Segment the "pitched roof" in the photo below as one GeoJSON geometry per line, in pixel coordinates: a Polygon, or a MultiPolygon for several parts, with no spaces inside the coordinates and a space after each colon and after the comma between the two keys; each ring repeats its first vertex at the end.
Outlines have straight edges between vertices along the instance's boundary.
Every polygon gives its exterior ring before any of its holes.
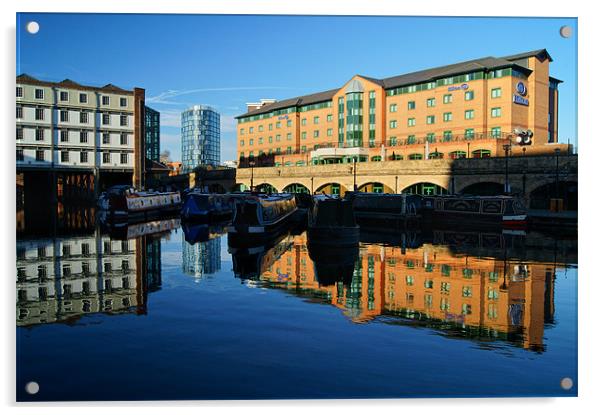
{"type": "MultiPolygon", "coordinates": [[[[490,56],[439,67],[414,72],[381,79],[358,75],[363,78],[379,85],[386,89],[434,81],[438,79],[483,70],[488,71],[505,68],[513,67],[520,71],[531,73],[531,70],[519,65],[514,61],[529,57],[535,56],[541,59],[548,59],[552,61],[551,57],[545,49],[540,49],[500,58],[490,56]]],[[[236,117],[238,118],[267,113],[278,109],[315,103],[331,99],[341,88],[331,90],[312,94],[299,97],[291,98],[269,104],[236,117]]]]}
{"type": "Polygon", "coordinates": [[[80,84],[70,79],[65,79],[59,82],[53,82],[40,80],[27,74],[21,74],[16,77],[16,83],[53,87],[60,87],[67,88],[105,92],[113,92],[123,94],[133,94],[132,90],[123,89],[112,84],[108,84],[102,87],[99,87],[80,84]]]}

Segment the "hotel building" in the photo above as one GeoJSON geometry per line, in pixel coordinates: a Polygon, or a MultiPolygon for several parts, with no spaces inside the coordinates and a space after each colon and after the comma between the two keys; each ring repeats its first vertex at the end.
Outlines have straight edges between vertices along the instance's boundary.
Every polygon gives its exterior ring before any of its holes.
{"type": "Polygon", "coordinates": [[[196,167],[210,165],[215,166],[219,164],[220,160],[220,114],[212,108],[207,106],[195,105],[182,113],[181,120],[181,143],[182,165],[182,172],[187,173],[192,172],[196,167]]]}
{"type": "Polygon", "coordinates": [[[18,170],[89,172],[97,178],[100,173],[115,173],[131,179],[136,187],[143,187],[145,170],[145,90],[138,88],[126,90],[111,84],[100,87],[82,85],[68,79],[58,82],[48,82],[23,74],[16,77],[16,162],[18,170]]]}
{"type": "Polygon", "coordinates": [[[478,157],[492,157],[504,155],[503,145],[516,138],[517,131],[532,131],[531,145],[523,147],[528,155],[552,153],[558,140],[558,86],[562,81],[550,76],[551,55],[544,49],[502,57],[487,57],[382,79],[356,75],[340,88],[279,101],[268,100],[247,104],[248,112],[238,116],[237,147],[240,167],[247,167],[251,158],[256,166],[327,164],[355,161],[405,160],[478,157]]]}

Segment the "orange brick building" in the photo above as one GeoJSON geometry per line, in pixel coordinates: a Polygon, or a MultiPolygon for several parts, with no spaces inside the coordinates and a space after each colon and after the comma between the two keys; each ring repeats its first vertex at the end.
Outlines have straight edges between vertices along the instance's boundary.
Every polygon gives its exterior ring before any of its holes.
{"type": "Polygon", "coordinates": [[[382,79],[356,75],[340,88],[279,101],[269,100],[248,104],[248,112],[238,116],[237,149],[241,167],[247,167],[250,160],[257,166],[323,164],[368,161],[479,157],[492,157],[504,155],[503,145],[516,138],[517,132],[531,130],[533,144],[524,147],[527,154],[552,153],[558,141],[558,86],[561,81],[550,76],[549,65],[553,60],[545,49],[500,58],[488,57],[382,79]]]}

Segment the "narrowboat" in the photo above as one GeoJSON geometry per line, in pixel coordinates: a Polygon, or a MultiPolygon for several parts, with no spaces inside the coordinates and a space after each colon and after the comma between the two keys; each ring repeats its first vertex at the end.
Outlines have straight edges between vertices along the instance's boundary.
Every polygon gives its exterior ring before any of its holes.
{"type": "Polygon", "coordinates": [[[240,242],[249,242],[264,239],[270,239],[287,230],[299,215],[294,194],[273,194],[269,195],[261,194],[247,194],[246,197],[236,199],[234,214],[231,225],[227,229],[229,234],[229,238],[233,243],[240,242]]]}
{"type": "Polygon", "coordinates": [[[359,242],[359,227],[355,220],[352,201],[324,195],[314,196],[313,206],[309,209],[308,216],[308,244],[315,247],[322,246],[336,246],[341,247],[352,246],[358,246],[359,242]]]}
{"type": "Polygon", "coordinates": [[[194,190],[187,194],[182,205],[181,214],[182,219],[186,221],[214,221],[227,220],[231,218],[233,214],[236,195],[224,194],[216,194],[204,193],[198,190],[194,190]]]}
{"type": "Polygon", "coordinates": [[[520,198],[512,196],[479,196],[447,195],[445,196],[434,196],[424,197],[423,213],[431,218],[434,223],[442,224],[446,222],[463,223],[470,226],[487,225],[498,225],[510,228],[522,228],[527,226],[527,211],[520,198]]]}
{"type": "Polygon", "coordinates": [[[236,247],[229,244],[228,251],[232,256],[234,277],[244,280],[259,280],[260,276],[281,257],[283,253],[290,249],[293,244],[293,238],[289,233],[284,233],[264,244],[236,247]]]}
{"type": "Polygon", "coordinates": [[[193,245],[199,242],[205,242],[220,236],[225,233],[229,221],[222,221],[224,222],[210,223],[212,224],[205,223],[183,222],[182,227],[186,242],[193,245]]]}
{"type": "Polygon", "coordinates": [[[181,200],[179,192],[138,191],[131,187],[126,185],[115,186],[110,188],[99,197],[98,204],[100,210],[105,212],[108,221],[140,221],[160,217],[164,215],[176,213],[180,210],[181,200]]]}
{"type": "Polygon", "coordinates": [[[112,239],[126,240],[144,236],[154,236],[170,232],[171,230],[180,228],[180,218],[174,218],[158,220],[154,220],[146,222],[138,223],[116,222],[108,221],[103,211],[99,215],[99,221],[104,230],[107,232],[112,239]]]}
{"type": "Polygon", "coordinates": [[[391,194],[359,192],[347,192],[344,199],[352,201],[354,214],[356,219],[360,226],[370,225],[391,227],[395,228],[418,227],[420,222],[422,207],[422,197],[418,195],[406,194],[391,194]]]}

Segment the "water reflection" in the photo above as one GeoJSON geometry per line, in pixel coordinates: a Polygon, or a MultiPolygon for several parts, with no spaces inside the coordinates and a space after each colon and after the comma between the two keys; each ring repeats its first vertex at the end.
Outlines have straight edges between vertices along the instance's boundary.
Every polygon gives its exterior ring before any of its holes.
{"type": "Polygon", "coordinates": [[[436,231],[422,234],[417,233],[379,236],[371,233],[363,233],[359,250],[344,252],[337,248],[313,250],[305,235],[286,235],[265,247],[231,248],[235,277],[260,281],[264,286],[286,290],[297,295],[328,303],[338,308],[354,323],[365,323],[375,320],[389,324],[400,324],[433,328],[446,335],[479,340],[504,340],[526,349],[541,352],[545,350],[544,329],[554,323],[554,281],[556,270],[576,258],[576,241],[556,241],[539,234],[509,233],[478,233],[436,231]]]}

